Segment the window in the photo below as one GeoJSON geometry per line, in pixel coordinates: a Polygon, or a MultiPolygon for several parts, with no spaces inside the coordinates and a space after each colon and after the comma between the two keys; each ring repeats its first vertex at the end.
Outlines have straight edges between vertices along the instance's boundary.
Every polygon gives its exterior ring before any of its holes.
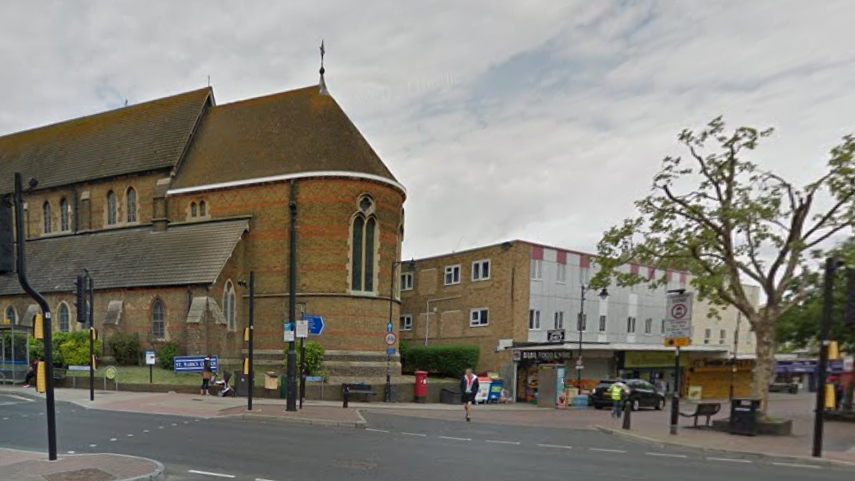
{"type": "Polygon", "coordinates": [[[195,202],[192,202],[190,206],[190,213],[191,217],[195,218],[198,214],[198,210],[197,205],[195,202]]]}
{"type": "Polygon", "coordinates": [[[557,279],[556,279],[558,283],[566,283],[566,265],[562,264],[558,264],[557,267],[557,279]]]}
{"type": "Polygon", "coordinates": [[[484,260],[480,261],[477,261],[472,264],[472,281],[479,281],[486,280],[490,279],[490,260],[484,260]]]}
{"type": "Polygon", "coordinates": [[[542,280],[542,260],[533,259],[531,262],[531,280],[542,280]]]}
{"type": "Polygon", "coordinates": [[[645,334],[652,334],[652,318],[648,318],[645,322],[645,334]]]}
{"type": "Polygon", "coordinates": [[[70,328],[70,315],[68,306],[64,303],[59,305],[58,313],[59,331],[64,332],[69,332],[70,328]]]}
{"type": "Polygon", "coordinates": [[[600,315],[599,320],[599,332],[606,332],[607,330],[607,316],[605,315],[600,315]]]}
{"type": "Polygon", "coordinates": [[[52,231],[51,212],[51,208],[50,203],[46,201],[43,206],[43,228],[44,234],[50,234],[52,231]]]}
{"type": "Polygon", "coordinates": [[[151,317],[152,323],[152,335],[154,339],[165,339],[165,312],[163,303],[157,298],[152,305],[151,317]]]}
{"type": "Polygon", "coordinates": [[[705,329],[704,344],[710,344],[710,342],[712,335],[712,330],[710,329],[705,329]]]}
{"type": "Polygon", "coordinates": [[[115,225],[117,222],[117,199],[115,194],[113,191],[109,191],[107,195],[107,225],[115,225]]]}
{"type": "Polygon", "coordinates": [[[69,206],[66,198],[62,198],[60,202],[60,231],[65,232],[70,231],[69,212],[69,206]]]}
{"type": "Polygon", "coordinates": [[[445,275],[444,282],[446,286],[460,283],[460,268],[459,264],[454,266],[447,266],[445,269],[445,275]]]}
{"type": "Polygon", "coordinates": [[[554,329],[564,329],[564,312],[562,311],[560,312],[556,312],[555,314],[554,325],[554,329]]]}
{"type": "Polygon", "coordinates": [[[665,329],[665,325],[666,321],[664,319],[661,321],[660,332],[662,334],[664,334],[665,329]]]}
{"type": "Polygon", "coordinates": [[[583,314],[579,313],[578,315],[577,313],[577,331],[586,331],[587,329],[587,314],[583,314]]]}
{"type": "Polygon", "coordinates": [[[229,281],[225,285],[223,302],[224,308],[224,315],[225,315],[229,330],[236,330],[236,297],[233,283],[229,281]]]}
{"type": "Polygon", "coordinates": [[[401,273],[401,280],[400,284],[403,291],[408,291],[413,289],[413,285],[414,279],[413,273],[401,273]]]}
{"type": "Polygon", "coordinates": [[[478,327],[487,326],[489,323],[489,313],[488,309],[485,308],[481,309],[475,309],[471,310],[470,317],[470,327],[478,327]]]}
{"type": "Polygon", "coordinates": [[[207,214],[207,209],[206,202],[204,201],[200,201],[199,206],[199,215],[204,218],[207,214]]]}
{"type": "Polygon", "coordinates": [[[636,318],[634,317],[628,317],[627,320],[627,333],[635,333],[636,331],[636,318]]]}
{"type": "Polygon", "coordinates": [[[413,320],[411,315],[401,315],[399,321],[399,327],[400,331],[412,331],[413,327],[413,320]]]}
{"type": "Polygon", "coordinates": [[[721,330],[720,333],[720,337],[719,344],[726,344],[727,336],[727,331],[725,330],[721,330]]]}
{"type": "Polygon", "coordinates": [[[541,330],[541,312],[538,310],[530,310],[529,321],[529,330],[541,330]]]}
{"type": "Polygon", "coordinates": [[[17,315],[15,310],[12,306],[8,306],[5,312],[5,318],[9,323],[13,325],[17,324],[17,315]]]}
{"type": "Polygon", "coordinates": [[[133,223],[137,222],[137,201],[135,189],[134,190],[132,187],[127,190],[127,223],[133,223]]]}
{"type": "Polygon", "coordinates": [[[374,292],[375,254],[375,240],[378,235],[377,230],[377,222],[373,215],[374,203],[372,198],[368,196],[362,196],[358,204],[359,211],[354,217],[352,223],[352,236],[351,277],[351,287],[352,291],[374,292]]]}

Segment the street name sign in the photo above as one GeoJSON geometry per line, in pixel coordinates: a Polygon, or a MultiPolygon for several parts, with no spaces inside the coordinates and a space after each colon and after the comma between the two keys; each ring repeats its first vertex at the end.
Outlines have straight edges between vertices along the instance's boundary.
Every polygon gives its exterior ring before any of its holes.
{"type": "MultiPolygon", "coordinates": [[[[207,356],[176,356],[174,359],[174,372],[178,373],[181,372],[203,372],[204,362],[207,356]]],[[[210,362],[211,370],[215,372],[218,370],[218,355],[213,355],[210,362]]]]}

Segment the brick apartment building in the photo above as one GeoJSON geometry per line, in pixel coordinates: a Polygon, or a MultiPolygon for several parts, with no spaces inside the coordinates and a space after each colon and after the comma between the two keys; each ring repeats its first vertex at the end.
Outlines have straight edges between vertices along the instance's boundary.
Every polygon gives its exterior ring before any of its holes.
{"type": "MultiPolygon", "coordinates": [[[[215,353],[226,359],[240,359],[245,348],[241,334],[248,318],[248,291],[237,283],[256,272],[256,352],[282,363],[283,323],[288,317],[290,204],[297,207],[297,290],[300,310],[325,316],[326,330],[317,338],[330,352],[330,359],[355,353],[371,364],[376,353],[378,372],[386,373],[384,331],[389,316],[391,263],[400,257],[406,192],[322,84],[315,86],[217,106],[211,87],[0,137],[0,191],[12,193],[14,172],[38,179],[37,187],[25,193],[27,252],[31,280],[46,296],[53,310],[53,328],[62,332],[78,329],[71,296],[75,277],[88,268],[95,285],[95,324],[108,337],[112,331],[139,332],[145,348],[176,342],[183,354],[215,353]]],[[[0,277],[0,308],[10,322],[30,327],[39,306],[23,294],[14,276],[0,277]]]]}
{"type": "MultiPolygon", "coordinates": [[[[520,364],[535,366],[541,361],[570,361],[578,358],[579,337],[581,332],[584,379],[589,382],[621,372],[657,377],[669,383],[674,351],[662,345],[667,289],[688,288],[688,275],[680,272],[663,272],[647,266],[627,265],[625,271],[657,278],[666,276],[669,284],[654,290],[644,285],[624,288],[609,286],[607,298],[599,298],[600,291],[586,290],[584,312],[579,323],[583,288],[597,271],[589,254],[517,240],[495,245],[423,259],[415,259],[413,265],[405,265],[401,275],[402,303],[400,322],[401,340],[414,344],[472,344],[480,347],[481,355],[478,370],[498,372],[505,379],[521,379],[520,364]],[[565,329],[565,343],[548,343],[547,332],[554,329],[565,329]]],[[[693,321],[693,345],[686,349],[688,359],[725,358],[733,352],[737,321],[735,310],[724,310],[720,320],[708,317],[709,305],[695,301],[693,321]]],[[[747,322],[739,324],[740,338],[739,353],[754,353],[753,340],[747,322]]],[[[568,362],[566,378],[574,377],[575,362],[568,362]]]]}

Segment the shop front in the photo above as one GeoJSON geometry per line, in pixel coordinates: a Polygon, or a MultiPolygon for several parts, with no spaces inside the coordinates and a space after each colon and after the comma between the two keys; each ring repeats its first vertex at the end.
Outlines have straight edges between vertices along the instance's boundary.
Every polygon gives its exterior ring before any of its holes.
{"type": "MultiPolygon", "coordinates": [[[[618,354],[620,376],[625,379],[643,379],[651,383],[663,392],[670,393],[675,385],[674,378],[676,357],[674,351],[627,351],[618,354]]],[[[681,372],[690,365],[690,357],[688,352],[682,352],[681,357],[681,372]]]]}
{"type": "MultiPolygon", "coordinates": [[[[775,383],[788,384],[798,384],[801,389],[807,389],[811,392],[816,392],[818,380],[818,361],[814,359],[804,359],[800,360],[781,360],[776,362],[776,376],[775,383]]],[[[850,382],[852,374],[851,362],[847,362],[838,359],[829,361],[829,377],[833,376],[845,385],[850,382]]]]}
{"type": "Polygon", "coordinates": [[[691,361],[690,367],[683,373],[684,379],[682,394],[692,400],[713,399],[727,399],[731,397],[731,390],[734,397],[750,397],[752,393],[753,372],[756,362],[751,359],[745,359],[734,361],[730,359],[696,359],[691,361]]]}
{"type": "MultiPolygon", "coordinates": [[[[516,365],[516,401],[534,404],[544,407],[554,407],[559,405],[559,399],[566,388],[575,387],[578,383],[577,359],[572,349],[562,349],[558,347],[550,349],[519,349],[513,351],[513,359],[516,365]]],[[[589,391],[602,379],[608,379],[613,373],[611,353],[590,352],[584,354],[584,363],[581,367],[583,392],[589,391]]]]}

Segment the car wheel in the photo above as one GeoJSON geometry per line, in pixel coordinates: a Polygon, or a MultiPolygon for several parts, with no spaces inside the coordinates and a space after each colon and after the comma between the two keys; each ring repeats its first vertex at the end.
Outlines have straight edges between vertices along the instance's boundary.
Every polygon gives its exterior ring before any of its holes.
{"type": "Polygon", "coordinates": [[[640,407],[640,403],[638,399],[636,399],[631,402],[631,409],[634,411],[639,411],[640,407]]]}
{"type": "Polygon", "coordinates": [[[655,409],[660,411],[664,409],[665,405],[665,399],[660,397],[656,405],[655,409]]]}

